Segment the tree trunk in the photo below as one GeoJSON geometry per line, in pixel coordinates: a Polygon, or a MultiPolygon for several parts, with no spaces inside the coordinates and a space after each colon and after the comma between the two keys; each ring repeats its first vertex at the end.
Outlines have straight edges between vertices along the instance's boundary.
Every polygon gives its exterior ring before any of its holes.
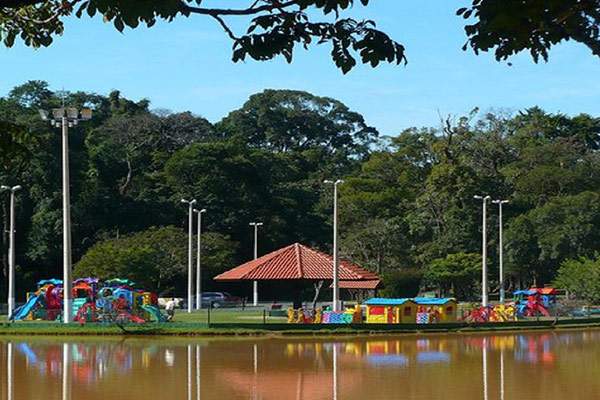
{"type": "Polygon", "coordinates": [[[130,185],[132,178],[132,167],[131,162],[128,158],[126,161],[128,170],[125,180],[125,181],[119,188],[119,192],[121,195],[125,195],[130,185]]]}
{"type": "Polygon", "coordinates": [[[315,291],[315,295],[313,299],[312,306],[313,311],[316,307],[316,303],[317,303],[321,288],[322,288],[323,282],[322,280],[317,283],[313,284],[315,291]]]}

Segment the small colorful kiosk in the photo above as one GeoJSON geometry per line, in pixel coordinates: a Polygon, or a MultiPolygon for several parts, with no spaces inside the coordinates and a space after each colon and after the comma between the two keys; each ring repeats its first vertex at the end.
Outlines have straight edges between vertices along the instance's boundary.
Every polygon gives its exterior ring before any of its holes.
{"type": "Polygon", "coordinates": [[[415,323],[416,317],[417,305],[412,299],[404,298],[372,298],[363,303],[367,306],[366,317],[366,322],[369,323],[387,324],[404,323],[415,323]]]}
{"type": "Polygon", "coordinates": [[[457,301],[453,298],[440,298],[419,297],[412,299],[417,305],[417,323],[433,323],[440,322],[444,323],[457,321],[457,301]]]}
{"type": "Polygon", "coordinates": [[[419,297],[415,298],[373,298],[368,300],[364,303],[367,307],[366,318],[366,323],[392,324],[403,323],[420,324],[424,324],[440,322],[452,322],[457,320],[457,304],[455,299],[451,298],[436,298],[419,297]]]}

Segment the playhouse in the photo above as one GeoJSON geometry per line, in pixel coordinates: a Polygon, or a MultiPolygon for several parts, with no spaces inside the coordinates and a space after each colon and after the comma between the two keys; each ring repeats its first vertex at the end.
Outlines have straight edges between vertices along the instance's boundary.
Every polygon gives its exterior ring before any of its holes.
{"type": "Polygon", "coordinates": [[[401,323],[415,323],[416,319],[417,304],[412,299],[404,298],[395,299],[391,298],[371,298],[364,303],[366,306],[366,322],[369,323],[390,324],[401,323]]]}
{"type": "Polygon", "coordinates": [[[418,297],[414,298],[373,298],[366,301],[367,312],[366,323],[392,324],[401,323],[421,324],[441,322],[453,322],[457,320],[457,303],[455,299],[451,298],[439,298],[418,297]]]}
{"type": "Polygon", "coordinates": [[[419,297],[411,299],[417,304],[417,323],[453,322],[457,321],[457,301],[453,298],[440,298],[419,297]]]}

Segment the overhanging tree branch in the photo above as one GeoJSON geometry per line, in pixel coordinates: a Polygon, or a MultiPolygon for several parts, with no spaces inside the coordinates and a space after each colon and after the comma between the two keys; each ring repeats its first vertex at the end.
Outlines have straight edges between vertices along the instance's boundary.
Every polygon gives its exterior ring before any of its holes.
{"type": "Polygon", "coordinates": [[[215,16],[246,16],[253,15],[264,12],[269,12],[275,10],[282,10],[298,4],[300,2],[296,1],[289,1],[282,3],[273,0],[272,4],[267,4],[260,6],[255,6],[256,1],[252,7],[241,9],[228,9],[206,8],[190,6],[186,4],[182,4],[183,9],[196,14],[215,16]]]}

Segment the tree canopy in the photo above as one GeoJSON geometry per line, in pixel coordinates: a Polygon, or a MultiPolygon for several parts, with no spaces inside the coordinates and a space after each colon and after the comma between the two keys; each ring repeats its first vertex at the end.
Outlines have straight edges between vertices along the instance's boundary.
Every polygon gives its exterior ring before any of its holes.
{"type": "MultiPolygon", "coordinates": [[[[409,128],[392,137],[381,137],[357,111],[336,100],[292,90],[270,90],[252,95],[244,105],[214,124],[198,115],[151,110],[148,100],[131,101],[116,91],[103,95],[82,92],[54,93],[45,82],[31,81],[14,88],[0,103],[0,184],[22,184],[17,200],[17,256],[19,287],[30,287],[38,279],[60,276],[61,227],[60,134],[37,116],[38,108],[58,107],[63,103],[94,107],[94,119],[70,129],[70,143],[73,257],[79,274],[120,275],[161,290],[183,291],[187,221],[187,210],[180,198],[197,198],[199,207],[208,209],[203,219],[206,264],[205,289],[218,288],[212,276],[252,258],[253,234],[249,222],[264,222],[258,241],[259,255],[298,241],[326,252],[331,251],[332,191],[322,180],[344,178],[339,188],[340,255],[382,275],[390,294],[413,293],[419,289],[433,289],[467,298],[476,296],[481,240],[481,202],[472,198],[477,193],[511,201],[504,209],[505,259],[508,289],[553,282],[565,260],[596,256],[600,239],[600,155],[598,151],[600,118],[594,116],[551,114],[535,107],[513,114],[472,112],[465,116],[445,118],[438,126],[409,128]]],[[[490,288],[497,289],[498,207],[488,205],[490,288]]],[[[0,197],[0,214],[4,227],[0,251],[7,253],[8,196],[0,197]]],[[[240,296],[248,295],[249,287],[234,287],[240,296]]],[[[7,260],[4,256],[1,268],[6,275],[7,260]]],[[[286,296],[286,292],[274,290],[273,295],[286,296]]]]}
{"type": "MultiPolygon", "coordinates": [[[[235,7],[223,8],[213,7],[200,0],[70,0],[0,0],[0,40],[9,48],[19,39],[28,46],[38,47],[51,45],[55,37],[65,33],[64,19],[74,17],[81,18],[99,15],[121,32],[127,27],[134,29],[143,24],[150,28],[160,21],[165,22],[196,16],[210,18],[220,26],[233,43],[232,61],[237,62],[247,58],[262,61],[281,56],[291,63],[296,46],[308,48],[313,44],[329,44],[331,57],[336,66],[346,74],[357,64],[357,60],[375,67],[382,62],[399,64],[408,62],[405,47],[377,28],[375,21],[344,17],[344,11],[358,3],[365,7],[371,4],[371,0],[247,0],[235,7]],[[232,19],[245,21],[246,28],[236,33],[232,19]]],[[[547,61],[550,48],[563,41],[572,40],[589,47],[594,55],[600,56],[599,0],[569,0],[557,1],[535,0],[474,0],[472,6],[459,8],[456,13],[464,18],[467,41],[463,49],[471,48],[475,53],[493,51],[497,60],[504,60],[517,53],[528,51],[536,62],[541,58],[547,61]]]]}

